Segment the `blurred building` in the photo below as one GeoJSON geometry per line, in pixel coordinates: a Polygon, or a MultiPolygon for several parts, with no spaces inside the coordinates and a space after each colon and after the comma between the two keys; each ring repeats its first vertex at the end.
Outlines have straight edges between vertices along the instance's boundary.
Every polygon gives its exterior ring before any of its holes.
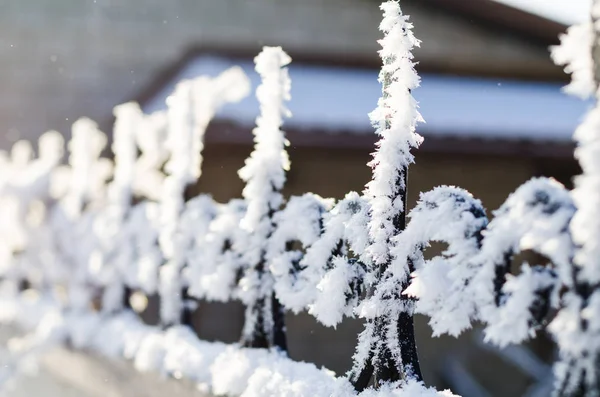
{"type": "MultiPolygon", "coordinates": [[[[133,99],[139,100],[147,111],[159,110],[177,80],[204,74],[214,75],[234,64],[241,64],[257,85],[257,77],[252,71],[252,58],[263,45],[281,45],[295,58],[290,70],[293,81],[291,109],[296,116],[286,124],[292,162],[285,193],[298,195],[308,191],[339,198],[352,189],[360,191],[371,176],[367,164],[376,139],[366,114],[375,107],[380,88],[377,82],[380,13],[377,0],[146,0],[142,1],[112,0],[4,0],[0,6],[0,127],[3,145],[20,138],[33,139],[48,128],[67,132],[74,118],[89,116],[109,128],[113,105],[133,99]]],[[[416,51],[423,87],[415,91],[426,123],[418,130],[426,138],[409,175],[410,208],[420,193],[442,184],[457,185],[469,190],[490,209],[497,209],[511,191],[534,175],[552,175],[567,185],[578,169],[572,158],[571,134],[588,105],[567,97],[559,92],[567,77],[550,60],[548,50],[566,26],[487,0],[401,0],[404,12],[410,15],[423,46],[416,51]]],[[[258,114],[257,102],[252,98],[223,110],[208,132],[203,175],[198,189],[224,201],[241,194],[242,184],[236,173],[251,150],[253,118],[258,114]]],[[[323,329],[307,316],[289,316],[291,357],[314,361],[339,371],[347,370],[360,322],[348,320],[336,331],[323,329]]],[[[458,341],[447,338],[430,340],[430,330],[421,318],[417,328],[426,380],[444,384],[444,358],[472,342],[469,336],[458,341]]],[[[512,382],[499,382],[498,370],[511,375],[510,366],[484,352],[469,356],[472,372],[497,396],[520,395],[531,382],[530,376],[512,375],[512,382]]],[[[241,325],[241,311],[216,305],[203,305],[197,315],[198,328],[204,337],[235,340],[241,325]]],[[[538,351],[549,355],[547,345],[540,341],[538,351]]]]}
{"type": "MultiPolygon", "coordinates": [[[[161,70],[168,68],[190,47],[207,47],[256,51],[263,45],[283,45],[287,51],[322,56],[341,62],[345,60],[363,60],[375,65],[380,14],[377,0],[302,0],[218,0],[173,0],[168,2],[157,0],[58,0],[50,2],[39,0],[4,0],[0,6],[0,131],[12,140],[22,137],[35,137],[50,127],[67,132],[73,119],[84,116],[99,120],[109,119],[114,105],[135,97],[155,81],[161,70]]],[[[464,2],[459,0],[404,0],[403,7],[415,23],[415,32],[425,45],[417,53],[423,70],[460,74],[545,79],[561,78],[560,71],[549,62],[546,47],[555,40],[562,26],[486,0],[464,2]]]]}

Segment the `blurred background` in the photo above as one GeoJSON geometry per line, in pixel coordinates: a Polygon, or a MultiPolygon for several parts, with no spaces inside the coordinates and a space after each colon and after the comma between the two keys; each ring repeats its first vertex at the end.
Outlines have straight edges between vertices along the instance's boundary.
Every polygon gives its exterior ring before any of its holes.
{"type": "MultiPolygon", "coordinates": [[[[178,80],[204,74],[215,75],[234,64],[242,66],[256,87],[259,78],[252,70],[252,60],[263,45],[280,45],[291,54],[292,100],[289,105],[294,117],[286,123],[292,162],[285,193],[289,195],[311,191],[324,196],[342,198],[349,190],[361,191],[371,175],[367,164],[376,140],[367,115],[375,107],[380,94],[378,46],[380,13],[378,0],[3,0],[0,4],[0,147],[6,149],[18,139],[34,140],[46,130],[57,129],[69,137],[71,122],[82,116],[92,117],[110,135],[113,106],[127,101],[138,100],[146,112],[158,111],[178,80]]],[[[571,135],[590,103],[571,98],[560,92],[568,77],[551,62],[548,49],[569,24],[587,17],[589,0],[401,0],[403,11],[410,16],[422,45],[415,53],[423,86],[414,92],[426,122],[418,127],[426,142],[418,151],[409,178],[409,207],[413,206],[420,193],[441,184],[458,185],[472,192],[491,211],[499,207],[511,191],[533,176],[552,176],[568,186],[579,171],[572,155],[571,135]]],[[[418,318],[417,331],[425,381],[439,387],[449,386],[464,396],[547,396],[551,385],[550,363],[554,353],[544,334],[526,347],[495,350],[480,343],[481,337],[476,330],[459,339],[433,338],[424,318],[418,318]]],[[[236,173],[251,150],[253,121],[259,110],[254,97],[223,109],[209,129],[205,151],[204,172],[196,191],[209,193],[222,202],[240,195],[243,186],[236,173]]],[[[311,361],[342,373],[349,369],[357,332],[363,327],[358,320],[345,322],[336,330],[324,329],[306,314],[288,317],[290,353],[294,359],[311,361]]],[[[195,318],[197,332],[205,339],[237,341],[244,315],[238,305],[201,304],[195,318]]]]}

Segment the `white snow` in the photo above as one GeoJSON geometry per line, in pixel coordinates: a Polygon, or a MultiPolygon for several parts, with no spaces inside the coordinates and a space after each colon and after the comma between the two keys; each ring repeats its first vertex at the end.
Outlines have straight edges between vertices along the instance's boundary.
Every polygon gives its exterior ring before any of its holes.
{"type": "Polygon", "coordinates": [[[246,76],[239,68],[232,68],[213,79],[204,77],[179,83],[173,95],[168,98],[168,127],[167,138],[165,143],[169,151],[169,160],[165,165],[166,177],[162,185],[162,194],[160,200],[160,230],[158,241],[166,262],[160,267],[159,280],[159,292],[162,296],[160,313],[161,321],[165,324],[175,324],[179,322],[183,306],[181,295],[184,285],[181,274],[186,260],[185,252],[192,242],[195,232],[202,231],[189,228],[185,231],[180,230],[180,218],[185,206],[185,190],[188,185],[194,184],[201,175],[202,153],[206,128],[218,109],[226,103],[239,101],[248,94],[249,86],[246,76]]]}
{"type": "Polygon", "coordinates": [[[568,286],[561,301],[563,307],[548,328],[558,344],[560,360],[555,367],[557,386],[566,393],[579,393],[580,388],[586,390],[587,395],[597,394],[600,381],[597,364],[600,354],[600,328],[598,320],[600,309],[600,262],[598,258],[600,251],[600,223],[598,219],[598,210],[600,203],[600,152],[599,148],[600,136],[600,93],[597,80],[595,80],[598,59],[593,59],[598,33],[598,19],[600,15],[600,3],[595,2],[592,8],[592,18],[595,22],[579,26],[571,27],[567,36],[562,38],[561,45],[554,53],[556,62],[567,66],[565,70],[571,74],[572,81],[569,87],[577,87],[573,94],[595,96],[596,106],[588,113],[583,122],[575,131],[574,138],[577,144],[575,155],[581,166],[583,173],[575,178],[575,187],[571,194],[577,210],[569,226],[575,248],[571,266],[563,270],[560,275],[564,285],[568,286]]]}
{"type": "Polygon", "coordinates": [[[480,245],[480,233],[488,224],[481,202],[473,198],[470,193],[458,188],[441,186],[421,195],[419,203],[409,214],[410,221],[405,231],[395,238],[395,246],[393,250],[394,262],[399,262],[400,266],[408,260],[412,261],[415,267],[412,283],[403,293],[418,298],[415,311],[429,316],[434,336],[446,333],[457,336],[471,325],[477,306],[477,299],[468,288],[476,270],[471,262],[472,258],[479,253],[480,245]],[[440,255],[428,260],[424,259],[423,252],[431,242],[442,242],[447,244],[447,248],[440,255]]]}
{"type": "MultiPolygon", "coordinates": [[[[411,150],[417,148],[423,140],[416,132],[416,125],[423,121],[412,93],[419,85],[420,79],[415,70],[412,49],[421,43],[414,37],[409,17],[402,14],[399,3],[395,1],[385,1],[380,7],[383,12],[383,19],[380,28],[385,37],[379,41],[382,48],[379,52],[383,62],[379,80],[382,85],[382,94],[377,107],[369,116],[380,138],[376,146],[376,150],[369,165],[373,168],[373,179],[367,184],[363,194],[369,208],[367,225],[368,237],[366,249],[358,257],[365,257],[366,273],[363,278],[366,286],[372,292],[354,309],[355,313],[366,320],[366,327],[360,335],[354,358],[353,374],[359,374],[368,362],[375,368],[388,364],[381,362],[383,356],[390,358],[404,379],[415,379],[412,363],[403,361],[403,345],[400,340],[400,327],[398,321],[401,315],[412,316],[414,308],[411,300],[401,295],[409,276],[410,263],[405,260],[394,261],[392,250],[394,246],[393,238],[405,228],[399,220],[406,211],[404,207],[406,177],[409,165],[415,162],[411,150]]],[[[348,271],[338,275],[348,278],[348,271]]]]}
{"type": "Polygon", "coordinates": [[[568,190],[556,181],[544,178],[534,178],[517,189],[494,215],[494,219],[488,224],[480,202],[473,199],[469,193],[456,188],[439,187],[423,195],[418,205],[410,214],[411,220],[405,232],[397,237],[395,250],[396,260],[411,258],[416,267],[411,286],[404,292],[417,298],[416,310],[429,316],[434,335],[447,333],[456,336],[470,327],[473,321],[480,320],[485,324],[486,339],[501,346],[511,343],[519,343],[535,335],[538,325],[532,317],[532,309],[537,305],[538,295],[547,290],[548,305],[557,307],[560,284],[550,269],[532,268],[526,263],[522,264],[520,273],[514,277],[509,273],[512,256],[528,250],[544,255],[554,267],[564,285],[570,286],[570,261],[575,248],[567,228],[576,211],[568,190]],[[426,248],[430,241],[446,242],[449,247],[440,255],[424,262],[421,249],[426,248]],[[499,270],[501,279],[497,279],[499,270]]]}
{"type": "MultiPolygon", "coordinates": [[[[178,378],[185,378],[194,381],[201,390],[210,391],[217,395],[230,395],[260,397],[302,397],[357,396],[352,387],[345,378],[336,378],[333,372],[318,368],[312,364],[292,361],[279,352],[262,349],[245,349],[235,345],[228,345],[201,341],[187,328],[179,326],[172,327],[166,330],[142,324],[133,313],[127,312],[106,316],[91,312],[79,314],[61,310],[57,302],[40,295],[23,294],[17,297],[3,295],[0,299],[0,323],[16,324],[26,330],[33,330],[38,337],[32,344],[38,349],[69,339],[79,349],[90,349],[111,357],[123,357],[131,360],[138,370],[160,373],[178,378]]],[[[374,392],[370,389],[358,395],[362,397],[381,396],[431,397],[435,396],[454,397],[449,391],[439,392],[425,387],[419,383],[412,381],[405,385],[400,384],[388,385],[382,392],[374,392]]]]}
{"type": "Polygon", "coordinates": [[[91,271],[98,284],[104,287],[102,298],[102,307],[104,311],[112,312],[121,309],[125,284],[121,274],[126,271],[132,261],[132,252],[134,248],[125,236],[125,221],[132,204],[132,187],[135,174],[135,165],[137,157],[137,150],[135,137],[142,115],[141,109],[133,102],[116,107],[114,112],[116,117],[114,132],[113,152],[115,157],[114,164],[114,175],[107,189],[107,204],[97,216],[94,222],[94,229],[98,239],[97,243],[98,247],[92,253],[97,262],[91,271]]]}
{"type": "Polygon", "coordinates": [[[385,263],[390,259],[389,244],[394,232],[398,232],[393,222],[396,217],[405,210],[403,206],[405,184],[404,179],[410,164],[415,162],[410,150],[418,147],[423,139],[416,132],[417,123],[424,121],[418,111],[418,105],[411,92],[420,85],[420,79],[414,67],[412,48],[421,44],[412,34],[412,24],[408,23],[408,17],[402,15],[398,2],[384,2],[381,7],[385,13],[380,29],[386,34],[380,42],[381,46],[380,55],[384,63],[378,80],[383,86],[383,93],[378,102],[378,107],[369,115],[380,139],[376,146],[376,151],[369,165],[373,168],[373,178],[367,185],[364,193],[370,205],[369,236],[371,241],[366,250],[376,266],[385,263]]]}
{"type": "Polygon", "coordinates": [[[366,265],[370,263],[370,258],[365,254],[369,239],[368,231],[369,211],[369,206],[366,200],[355,192],[351,192],[329,212],[324,214],[322,235],[307,250],[300,263],[306,270],[311,277],[311,281],[304,290],[303,295],[309,311],[318,321],[327,326],[335,326],[342,320],[344,315],[354,316],[354,309],[357,303],[357,291],[348,291],[349,281],[363,278],[363,271],[356,262],[350,265],[348,256],[352,255],[356,257],[366,265]]]}
{"type": "Polygon", "coordinates": [[[333,207],[333,199],[324,199],[311,193],[301,196],[291,197],[284,209],[274,215],[275,229],[269,240],[269,245],[266,255],[270,270],[274,278],[274,289],[280,302],[289,310],[297,313],[305,309],[312,301],[315,291],[315,287],[319,281],[321,274],[315,263],[304,260],[304,253],[320,238],[322,231],[322,216],[333,207]],[[288,244],[299,244],[293,250],[288,249],[288,244]]]}
{"type": "MultiPolygon", "coordinates": [[[[189,288],[188,292],[193,296],[211,301],[227,301],[237,296],[236,281],[236,275],[242,264],[236,249],[242,243],[244,235],[239,226],[246,209],[246,204],[243,200],[235,199],[226,204],[217,204],[216,209],[212,203],[210,209],[205,207],[196,215],[204,217],[212,213],[213,218],[207,226],[207,231],[196,235],[196,240],[188,254],[188,265],[184,272],[189,288]]],[[[190,218],[190,222],[198,222],[190,218]]]]}
{"type": "Polygon", "coordinates": [[[575,154],[583,170],[583,174],[575,178],[576,187],[572,193],[574,201],[578,207],[578,211],[573,220],[571,226],[574,242],[581,247],[577,252],[574,259],[575,263],[581,267],[579,278],[593,284],[600,282],[600,242],[597,238],[600,234],[600,224],[597,220],[600,213],[600,197],[597,193],[600,189],[600,106],[598,106],[587,115],[585,120],[575,132],[575,138],[578,144],[575,154]]]}
{"type": "Polygon", "coordinates": [[[594,33],[594,26],[591,21],[587,21],[580,24],[569,27],[566,33],[560,36],[561,45],[551,47],[552,58],[557,65],[563,65],[566,73],[572,76],[571,82],[563,89],[566,93],[583,98],[588,98],[594,95],[595,88],[593,63],[591,47],[592,48],[594,33]]]}
{"type": "Polygon", "coordinates": [[[260,114],[256,121],[256,127],[253,131],[255,144],[254,150],[246,160],[243,168],[239,170],[239,176],[246,184],[242,193],[247,205],[246,212],[240,222],[240,228],[248,235],[238,248],[243,262],[243,275],[239,283],[239,297],[247,305],[243,336],[247,340],[252,340],[259,314],[263,319],[264,331],[270,336],[269,329],[273,326],[271,319],[271,298],[274,280],[266,264],[262,270],[268,246],[268,241],[274,230],[273,215],[283,205],[283,197],[280,192],[285,182],[285,171],[289,170],[290,162],[285,147],[289,145],[281,128],[285,117],[292,116],[284,103],[290,100],[291,81],[286,68],[292,59],[279,47],[264,47],[261,53],[255,58],[256,70],[263,80],[256,93],[260,106],[260,114]],[[264,302],[265,307],[258,307],[259,302],[264,302]]]}
{"type": "Polygon", "coordinates": [[[166,145],[168,120],[166,111],[160,111],[149,115],[143,115],[143,119],[139,121],[141,124],[136,130],[136,144],[140,153],[135,165],[135,177],[133,181],[133,192],[139,197],[144,197],[156,201],[160,199],[161,190],[165,176],[161,169],[163,165],[169,157],[169,151],[166,145]]]}

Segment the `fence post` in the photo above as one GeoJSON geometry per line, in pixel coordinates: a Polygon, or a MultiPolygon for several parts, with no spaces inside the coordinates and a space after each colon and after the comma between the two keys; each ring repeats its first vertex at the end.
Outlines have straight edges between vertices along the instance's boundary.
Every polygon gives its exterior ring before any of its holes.
{"type": "Polygon", "coordinates": [[[350,376],[357,390],[364,390],[373,374],[377,386],[384,383],[410,378],[422,380],[416,348],[413,320],[413,299],[400,294],[408,286],[412,265],[409,260],[405,265],[404,276],[396,277],[390,274],[392,238],[402,232],[406,225],[406,201],[408,166],[415,161],[409,150],[419,146],[422,139],[415,131],[416,125],[421,119],[416,102],[411,94],[412,89],[418,87],[420,80],[414,68],[412,49],[420,43],[413,35],[407,16],[403,16],[398,1],[388,1],[381,4],[384,15],[380,28],[384,33],[380,53],[383,63],[380,75],[382,86],[382,95],[377,108],[370,116],[380,138],[372,161],[368,164],[373,168],[373,179],[366,187],[365,194],[371,206],[371,217],[368,225],[371,242],[366,251],[371,260],[368,271],[372,274],[369,301],[378,309],[373,309],[374,313],[366,314],[368,324],[360,336],[354,367],[350,376]],[[395,287],[394,291],[382,290],[391,280],[395,287]],[[398,307],[392,308],[391,300],[398,307]]]}
{"type": "Polygon", "coordinates": [[[255,348],[277,347],[283,351],[287,350],[284,328],[284,310],[274,293],[273,287],[274,281],[266,259],[268,241],[274,230],[273,216],[283,203],[282,189],[285,181],[285,173],[289,168],[289,159],[285,148],[287,141],[281,128],[284,116],[289,116],[289,112],[285,107],[284,102],[290,99],[290,82],[286,67],[292,59],[279,47],[266,47],[255,59],[257,73],[261,75],[262,83],[257,90],[257,97],[260,103],[261,113],[257,120],[257,126],[253,131],[255,138],[255,148],[245,165],[239,172],[241,179],[247,182],[242,194],[248,205],[247,211],[240,225],[248,234],[241,256],[246,266],[240,284],[241,300],[246,304],[245,321],[241,342],[243,346],[255,348]]]}

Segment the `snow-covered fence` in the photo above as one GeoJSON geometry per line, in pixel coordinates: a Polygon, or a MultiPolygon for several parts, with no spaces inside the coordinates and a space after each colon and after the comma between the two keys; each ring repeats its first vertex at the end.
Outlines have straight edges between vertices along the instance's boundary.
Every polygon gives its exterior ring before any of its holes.
{"type": "MultiPolygon", "coordinates": [[[[415,161],[411,153],[423,140],[416,132],[421,117],[412,93],[421,82],[414,68],[412,49],[420,44],[396,0],[382,3],[382,96],[371,118],[380,139],[371,162],[373,178],[363,193],[351,192],[338,202],[309,193],[285,200],[281,193],[289,163],[283,126],[291,84],[286,67],[292,61],[280,47],[266,47],[254,61],[263,82],[257,91],[261,112],[254,130],[255,148],[239,175],[246,184],[242,198],[219,204],[209,196],[187,197],[187,188],[200,178],[204,132],[221,105],[240,100],[249,93],[248,78],[236,67],[217,77],[181,82],[168,100],[168,111],[145,116],[135,103],[116,107],[112,161],[100,156],[108,141],[92,120],[82,119],[74,124],[67,165],[61,165],[63,140],[57,132],[46,133],[39,141],[39,157],[34,160],[31,145],[19,141],[10,153],[0,155],[0,243],[2,290],[0,318],[35,331],[23,341],[10,345],[18,351],[8,368],[55,342],[131,358],[137,368],[159,370],[175,377],[188,377],[218,394],[275,395],[451,396],[423,386],[414,335],[413,312],[429,315],[434,334],[458,335],[477,321],[483,323],[487,341],[502,346],[521,343],[546,326],[558,343],[560,360],[555,367],[557,396],[597,396],[600,392],[600,286],[598,209],[600,204],[599,160],[600,109],[594,109],[574,135],[579,145],[576,153],[584,172],[571,193],[553,179],[536,178],[519,187],[489,221],[481,203],[459,187],[440,187],[424,194],[412,212],[405,207],[409,165],[415,161]],[[335,326],[347,315],[366,319],[347,379],[293,360],[287,358],[283,310],[307,311],[326,326],[335,326]],[[240,345],[200,342],[189,328],[190,311],[204,300],[239,300],[247,307],[240,345]],[[129,309],[150,294],[160,297],[160,327],[145,326],[129,309]],[[510,274],[515,256],[526,251],[536,252],[549,263],[538,266],[521,263],[519,274],[510,274]],[[428,260],[423,253],[431,242],[446,243],[446,251],[428,260]]],[[[553,55],[573,76],[572,91],[584,96],[597,92],[599,62],[597,26],[592,22],[571,29],[553,55]]]]}

